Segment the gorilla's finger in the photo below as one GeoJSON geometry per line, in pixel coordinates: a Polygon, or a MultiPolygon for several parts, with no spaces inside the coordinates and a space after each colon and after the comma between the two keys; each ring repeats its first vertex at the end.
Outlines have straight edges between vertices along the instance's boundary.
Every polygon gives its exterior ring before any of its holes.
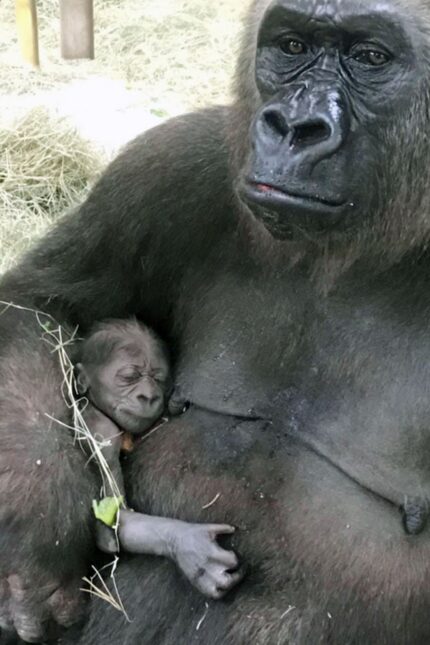
{"type": "Polygon", "coordinates": [[[242,567],[236,571],[230,573],[220,566],[212,566],[207,569],[202,576],[196,577],[193,581],[194,586],[204,595],[212,599],[222,599],[228,592],[231,589],[242,580],[245,574],[246,568],[242,567]]]}
{"type": "Polygon", "coordinates": [[[36,612],[28,610],[16,609],[13,612],[13,619],[15,630],[22,640],[29,643],[39,643],[47,637],[48,633],[47,625],[48,621],[48,617],[42,612],[36,612]]]}
{"type": "Polygon", "coordinates": [[[234,552],[230,550],[226,550],[216,545],[213,551],[212,557],[218,563],[224,565],[228,569],[236,569],[239,564],[239,560],[237,556],[234,552]]]}
{"type": "Polygon", "coordinates": [[[218,535],[229,534],[233,534],[236,530],[236,528],[230,525],[224,524],[209,524],[205,525],[205,527],[209,532],[213,534],[213,535],[215,539],[218,535]]]}
{"type": "Polygon", "coordinates": [[[36,590],[27,586],[23,576],[13,574],[8,577],[10,592],[10,610],[14,628],[22,640],[31,643],[39,643],[48,636],[48,624],[50,612],[45,601],[49,595],[53,591],[54,585],[42,585],[36,590]]]}
{"type": "Polygon", "coordinates": [[[110,554],[114,554],[119,552],[119,541],[117,536],[114,530],[110,527],[97,520],[96,527],[96,540],[97,546],[102,552],[110,554]]]}
{"type": "Polygon", "coordinates": [[[26,579],[25,575],[11,574],[8,578],[10,593],[12,600],[17,603],[36,604],[46,601],[59,586],[58,581],[48,580],[40,580],[37,588],[26,579]]]}
{"type": "Polygon", "coordinates": [[[51,611],[51,615],[55,622],[64,627],[69,627],[81,621],[85,616],[87,603],[84,593],[80,590],[81,582],[79,580],[66,587],[63,587],[55,591],[49,599],[47,603],[51,611]]]}
{"type": "Polygon", "coordinates": [[[229,572],[225,572],[220,581],[217,585],[218,588],[223,591],[227,591],[240,582],[243,578],[245,574],[245,567],[242,567],[236,571],[231,573],[229,572]]]}
{"type": "Polygon", "coordinates": [[[205,575],[196,579],[193,583],[196,589],[202,594],[208,598],[213,599],[217,599],[220,597],[220,593],[217,588],[216,583],[212,577],[212,576],[205,575]]]}

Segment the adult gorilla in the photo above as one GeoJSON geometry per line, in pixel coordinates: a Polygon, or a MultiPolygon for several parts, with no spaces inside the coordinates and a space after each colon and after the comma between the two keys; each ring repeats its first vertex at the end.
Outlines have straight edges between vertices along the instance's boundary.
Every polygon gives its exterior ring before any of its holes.
{"type": "MultiPolygon", "coordinates": [[[[192,409],[147,440],[135,453],[128,470],[129,499],[135,508],[187,519],[235,523],[239,528],[233,544],[250,567],[248,578],[224,601],[205,605],[167,561],[135,557],[120,564],[116,576],[131,624],[104,603],[95,603],[80,642],[86,645],[128,644],[225,643],[428,643],[430,638],[430,539],[425,527],[426,500],[430,497],[430,319],[429,194],[430,13],[425,0],[274,0],[257,0],[252,8],[240,68],[237,100],[232,107],[202,111],[170,122],[140,137],[112,164],[81,208],[62,222],[2,282],[1,299],[45,310],[84,329],[95,319],[137,314],[166,336],[176,351],[176,380],[192,409]],[[219,494],[211,509],[202,508],[219,494]]],[[[47,421],[45,413],[65,419],[56,364],[43,343],[33,316],[9,307],[1,318],[1,558],[4,621],[35,641],[50,617],[68,625],[77,611],[74,589],[91,556],[89,504],[97,483],[64,429],[47,421]]]]}

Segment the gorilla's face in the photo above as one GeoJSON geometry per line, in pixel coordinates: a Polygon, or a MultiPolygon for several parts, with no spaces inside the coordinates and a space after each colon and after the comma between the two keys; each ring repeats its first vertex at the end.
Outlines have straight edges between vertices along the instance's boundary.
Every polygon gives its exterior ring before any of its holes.
{"type": "MultiPolygon", "coordinates": [[[[387,201],[385,193],[396,194],[396,181],[390,173],[391,151],[398,150],[399,142],[395,128],[405,128],[413,113],[418,90],[424,76],[424,38],[418,28],[389,1],[377,3],[360,0],[277,0],[268,7],[259,31],[256,61],[256,85],[262,102],[252,124],[248,160],[240,181],[241,195],[275,238],[288,238],[296,228],[315,232],[346,228],[352,224],[358,225],[381,205],[381,199],[387,201]]],[[[401,150],[406,166],[410,150],[401,150]]],[[[419,138],[424,132],[414,132],[410,137],[419,138]]],[[[415,122],[409,129],[420,129],[415,122]]]]}

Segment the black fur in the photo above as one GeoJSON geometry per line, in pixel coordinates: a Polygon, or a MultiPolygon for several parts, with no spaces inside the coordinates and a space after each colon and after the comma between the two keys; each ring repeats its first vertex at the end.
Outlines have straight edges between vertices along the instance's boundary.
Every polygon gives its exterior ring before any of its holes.
{"type": "MultiPolygon", "coordinates": [[[[231,544],[250,566],[245,582],[223,601],[206,606],[167,561],[145,558],[122,559],[116,578],[130,624],[105,603],[94,600],[85,630],[68,641],[85,645],[207,643],[211,645],[344,643],[419,644],[429,642],[430,567],[428,531],[407,535],[399,511],[406,499],[420,498],[425,508],[430,495],[429,460],[430,305],[429,206],[429,12],[425,2],[405,0],[375,19],[378,3],[367,1],[256,0],[250,12],[240,65],[237,99],[232,107],[207,110],[175,119],[135,140],[111,165],[83,205],[63,221],[2,281],[0,298],[42,309],[85,330],[97,319],[136,315],[165,337],[174,351],[175,382],[191,409],[143,442],[130,458],[126,480],[130,502],[137,510],[195,521],[230,522],[239,528],[231,544]],[[279,47],[277,25],[291,25],[296,38],[306,40],[305,59],[284,60],[286,32],[279,47]],[[366,50],[383,46],[389,54],[387,65],[375,72],[362,57],[364,32],[366,50]],[[315,105],[320,106],[320,126],[311,134],[315,105]],[[334,219],[332,206],[350,196],[350,200],[334,219]],[[301,105],[299,131],[290,110],[301,105]],[[245,189],[252,172],[258,196],[245,189]],[[359,14],[359,35],[350,39],[354,21],[359,14]],[[291,199],[290,190],[303,192],[302,200],[291,199]],[[267,189],[276,180],[279,193],[267,189]]],[[[3,577],[27,574],[30,603],[17,615],[32,616],[46,606],[37,590],[41,566],[49,580],[63,586],[90,561],[89,508],[95,481],[62,429],[43,420],[45,410],[66,419],[58,389],[59,370],[41,342],[34,316],[10,309],[0,317],[1,348],[0,493],[1,569],[3,577]],[[39,455],[48,465],[43,471],[33,465],[39,455]],[[59,551],[52,536],[62,536],[59,551]],[[44,521],[33,510],[43,507],[44,521]]]]}

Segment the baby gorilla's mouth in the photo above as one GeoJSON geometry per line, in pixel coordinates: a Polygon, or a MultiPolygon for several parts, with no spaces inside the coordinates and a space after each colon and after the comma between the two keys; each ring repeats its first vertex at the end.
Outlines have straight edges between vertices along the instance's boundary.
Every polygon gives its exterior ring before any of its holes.
{"type": "Polygon", "coordinates": [[[114,417],[115,421],[120,425],[121,429],[136,434],[142,433],[149,429],[154,423],[159,416],[155,417],[152,415],[147,417],[142,415],[141,412],[135,412],[128,409],[122,409],[120,406],[115,409],[114,417]]]}

